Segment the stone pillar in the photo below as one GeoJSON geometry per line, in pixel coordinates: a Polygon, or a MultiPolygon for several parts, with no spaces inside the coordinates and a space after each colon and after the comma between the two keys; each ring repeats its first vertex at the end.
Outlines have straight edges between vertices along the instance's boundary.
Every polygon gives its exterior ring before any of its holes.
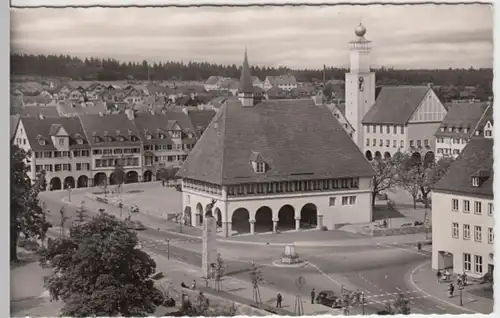
{"type": "Polygon", "coordinates": [[[204,277],[209,277],[211,270],[211,264],[214,263],[217,257],[217,252],[216,229],[216,222],[214,218],[210,216],[205,218],[204,223],[202,238],[202,269],[204,277]]]}
{"type": "Polygon", "coordinates": [[[225,238],[226,237],[232,236],[232,226],[231,222],[222,222],[222,232],[225,238]]]}
{"type": "Polygon", "coordinates": [[[317,217],[317,229],[321,229],[321,228],[323,225],[323,215],[318,214],[317,217]]]}
{"type": "Polygon", "coordinates": [[[251,220],[249,221],[250,225],[250,232],[252,235],[255,234],[255,220],[251,220]]]}
{"type": "Polygon", "coordinates": [[[295,218],[295,230],[299,230],[300,228],[300,216],[299,218],[295,218]]]}
{"type": "Polygon", "coordinates": [[[276,234],[277,230],[278,224],[278,219],[273,219],[273,232],[275,232],[276,234]]]}

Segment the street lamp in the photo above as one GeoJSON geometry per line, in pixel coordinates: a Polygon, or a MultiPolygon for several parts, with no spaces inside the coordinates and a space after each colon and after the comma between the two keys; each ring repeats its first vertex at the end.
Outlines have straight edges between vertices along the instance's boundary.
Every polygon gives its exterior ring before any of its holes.
{"type": "Polygon", "coordinates": [[[120,210],[120,219],[123,219],[122,214],[123,204],[121,200],[121,198],[118,204],[118,206],[120,210]]]}
{"type": "Polygon", "coordinates": [[[460,296],[460,306],[463,306],[463,291],[464,287],[462,283],[459,283],[458,285],[460,296]]]}
{"type": "Polygon", "coordinates": [[[362,308],[362,315],[365,315],[365,292],[363,292],[365,291],[361,292],[362,300],[362,304],[361,302],[362,308]]]}
{"type": "Polygon", "coordinates": [[[72,189],[70,185],[68,183],[67,187],[68,195],[68,199],[70,203],[71,201],[71,193],[72,189]]]}
{"type": "Polygon", "coordinates": [[[167,244],[167,258],[169,261],[170,257],[170,240],[171,239],[167,238],[165,240],[167,244]]]}

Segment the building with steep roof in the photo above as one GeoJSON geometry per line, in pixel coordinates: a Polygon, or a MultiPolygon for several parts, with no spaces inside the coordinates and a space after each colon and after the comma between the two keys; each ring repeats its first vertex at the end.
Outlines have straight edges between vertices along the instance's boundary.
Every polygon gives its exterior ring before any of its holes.
{"type": "Polygon", "coordinates": [[[350,71],[345,76],[345,117],[353,128],[353,139],[369,160],[376,158],[388,158],[399,152],[409,152],[427,160],[434,160],[435,139],[434,134],[446,114],[446,110],[430,86],[385,86],[378,90],[376,85],[375,74],[371,69],[370,60],[371,42],[365,38],[367,30],[361,23],[354,31],[356,38],[350,42],[350,71]]]}
{"type": "Polygon", "coordinates": [[[297,88],[298,86],[295,76],[291,75],[280,75],[278,76],[267,76],[262,87],[267,91],[274,87],[277,87],[281,89],[286,91],[290,91],[297,88]]]}
{"type": "Polygon", "coordinates": [[[448,111],[439,128],[435,133],[436,141],[436,147],[435,151],[436,155],[436,160],[446,157],[456,158],[464,148],[467,143],[476,130],[479,135],[482,131],[482,128],[476,129],[489,107],[488,103],[484,103],[456,103],[448,109],[448,111]]]}
{"type": "Polygon", "coordinates": [[[92,177],[90,147],[82,126],[78,117],[48,117],[44,118],[34,117],[21,117],[16,131],[15,144],[27,151],[31,151],[30,165],[28,166],[30,178],[34,181],[37,175],[40,171],[45,170],[49,189],[54,190],[79,187],[86,187],[91,184],[89,181],[92,177]]]}
{"type": "MultiPolygon", "coordinates": [[[[494,265],[494,201],[493,180],[494,176],[493,163],[493,135],[489,133],[490,129],[482,130],[481,135],[475,135],[470,140],[446,173],[433,188],[432,197],[432,269],[448,269],[453,273],[465,273],[470,277],[481,277],[488,273],[493,273],[494,265]]],[[[493,122],[486,120],[492,127],[493,122]]]]}
{"type": "Polygon", "coordinates": [[[310,99],[268,100],[255,98],[248,60],[245,52],[237,100],[229,98],[216,114],[177,174],[182,178],[183,213],[185,220],[194,226],[200,226],[203,222],[206,207],[213,199],[217,200],[213,212],[219,223],[222,235],[227,236],[243,232],[274,231],[312,227],[333,229],[338,225],[347,223],[370,222],[372,217],[371,196],[371,181],[375,171],[327,107],[310,99]]]}

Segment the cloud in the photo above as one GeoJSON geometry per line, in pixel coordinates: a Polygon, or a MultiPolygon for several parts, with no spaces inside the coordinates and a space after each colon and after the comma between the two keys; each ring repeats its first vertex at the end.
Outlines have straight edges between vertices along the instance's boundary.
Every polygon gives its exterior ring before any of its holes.
{"type": "Polygon", "coordinates": [[[109,56],[124,60],[180,60],[184,61],[195,60],[226,64],[241,64],[243,49],[248,46],[250,63],[262,65],[285,65],[296,68],[318,68],[325,64],[335,66],[345,66],[348,62],[348,42],[354,38],[353,29],[361,19],[368,30],[366,37],[373,42],[372,64],[413,68],[450,66],[455,67],[492,67],[493,59],[492,34],[493,22],[492,7],[485,5],[465,5],[446,6],[432,5],[410,6],[377,6],[274,7],[268,8],[127,8],[55,9],[12,9],[11,14],[11,38],[13,51],[33,53],[71,54],[82,57],[91,55],[100,57],[109,56]]]}

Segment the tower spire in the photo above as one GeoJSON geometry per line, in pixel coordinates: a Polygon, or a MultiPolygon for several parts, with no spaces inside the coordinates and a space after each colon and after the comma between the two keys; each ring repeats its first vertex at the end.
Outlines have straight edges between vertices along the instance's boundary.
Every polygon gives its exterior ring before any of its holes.
{"type": "Polygon", "coordinates": [[[252,78],[248,60],[247,49],[245,48],[244,60],[243,62],[240,80],[239,86],[239,90],[238,90],[241,95],[243,93],[248,94],[252,94],[253,96],[254,91],[252,78]]]}

